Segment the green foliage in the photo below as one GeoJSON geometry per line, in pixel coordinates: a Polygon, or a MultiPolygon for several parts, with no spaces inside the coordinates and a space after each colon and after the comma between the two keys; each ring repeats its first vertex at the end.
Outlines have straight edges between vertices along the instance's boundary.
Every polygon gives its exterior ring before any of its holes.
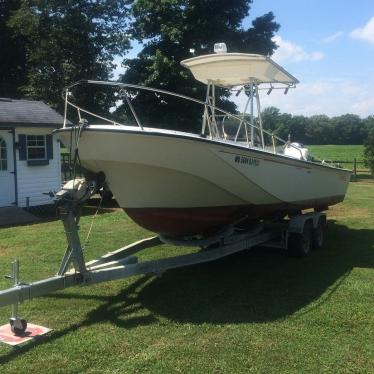
{"type": "Polygon", "coordinates": [[[23,54],[20,59],[24,64],[25,75],[22,84],[18,83],[18,90],[28,97],[43,100],[55,106],[61,105],[61,93],[63,87],[79,79],[107,79],[113,67],[113,55],[122,54],[129,45],[125,31],[127,11],[126,2],[119,2],[111,0],[96,1],[26,0],[17,1],[19,7],[13,7],[12,11],[7,13],[6,27],[9,33],[6,40],[22,39],[23,54]]]}
{"type": "MultiPolygon", "coordinates": [[[[201,99],[205,96],[205,86],[195,80],[189,72],[180,66],[180,61],[191,57],[190,49],[194,50],[196,56],[211,53],[215,42],[226,42],[230,52],[239,52],[272,54],[276,47],[272,39],[279,26],[274,20],[274,15],[269,13],[255,19],[249,29],[243,29],[242,22],[249,12],[252,0],[236,0],[232,1],[220,0],[166,0],[162,1],[144,0],[137,0],[132,3],[133,20],[132,25],[132,34],[134,38],[143,43],[144,47],[137,58],[124,60],[128,68],[122,80],[127,83],[135,83],[165,89],[201,99]]],[[[142,113],[145,120],[151,119],[153,126],[156,121],[163,126],[195,131],[199,130],[202,108],[200,107],[166,97],[157,97],[153,95],[139,95],[134,98],[133,103],[138,112],[142,113]],[[188,115],[181,116],[181,113],[188,113],[188,115]]],[[[228,100],[228,94],[218,89],[217,96],[217,105],[229,110],[235,110],[235,105],[228,100]]],[[[121,107],[120,112],[126,109],[121,107]]]]}
{"type": "Polygon", "coordinates": [[[26,79],[26,56],[24,44],[21,36],[14,35],[13,30],[8,26],[8,21],[13,11],[19,9],[21,1],[19,0],[13,0],[11,1],[0,1],[0,84],[0,97],[12,97],[17,98],[22,95],[19,88],[23,85],[26,79]]]}
{"type": "Polygon", "coordinates": [[[374,175],[374,126],[369,133],[368,136],[367,140],[365,142],[364,157],[366,165],[370,168],[371,171],[374,175]]]}
{"type": "Polygon", "coordinates": [[[262,116],[264,128],[273,132],[278,136],[286,140],[291,133],[291,140],[310,145],[315,144],[362,144],[367,137],[370,129],[374,129],[374,119],[371,115],[365,119],[361,119],[358,115],[348,114],[330,118],[325,115],[316,115],[309,117],[299,115],[294,117],[290,114],[282,113],[277,108],[271,107],[263,109],[262,116]]]}

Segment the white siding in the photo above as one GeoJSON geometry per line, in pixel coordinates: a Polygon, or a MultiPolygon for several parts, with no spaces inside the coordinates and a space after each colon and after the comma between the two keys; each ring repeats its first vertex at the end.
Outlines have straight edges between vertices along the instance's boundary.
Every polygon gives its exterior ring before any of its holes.
{"type": "MultiPolygon", "coordinates": [[[[27,198],[29,198],[29,206],[43,205],[52,203],[52,198],[42,193],[47,193],[51,191],[59,191],[61,184],[61,171],[60,150],[60,146],[56,136],[53,136],[53,159],[49,160],[49,164],[41,166],[28,166],[26,161],[19,161],[19,150],[16,151],[16,155],[18,202],[18,206],[22,207],[26,207],[27,203],[27,198]]],[[[46,135],[51,134],[52,129],[34,128],[20,128],[16,128],[16,143],[18,140],[18,134],[33,135],[46,135]]]]}

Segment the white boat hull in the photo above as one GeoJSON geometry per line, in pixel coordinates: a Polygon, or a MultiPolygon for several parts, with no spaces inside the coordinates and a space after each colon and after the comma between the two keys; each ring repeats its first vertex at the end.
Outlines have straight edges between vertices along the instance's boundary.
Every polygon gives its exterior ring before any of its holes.
{"type": "MultiPolygon", "coordinates": [[[[104,172],[109,187],[114,194],[119,205],[140,225],[154,231],[175,236],[201,234],[217,229],[244,216],[251,222],[277,214],[281,215],[298,209],[312,208],[321,210],[344,199],[350,176],[349,171],[299,160],[256,149],[251,149],[231,142],[207,140],[196,135],[165,130],[149,129],[142,131],[138,128],[119,126],[97,126],[84,129],[79,140],[79,154],[83,166],[93,172],[104,172]]],[[[65,146],[70,147],[70,127],[58,131],[65,146]]]]}

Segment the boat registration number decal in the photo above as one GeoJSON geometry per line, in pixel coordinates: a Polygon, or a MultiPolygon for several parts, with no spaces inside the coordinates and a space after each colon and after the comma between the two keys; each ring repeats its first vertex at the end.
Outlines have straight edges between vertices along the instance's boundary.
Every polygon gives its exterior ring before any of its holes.
{"type": "Polygon", "coordinates": [[[235,155],[234,158],[235,163],[248,165],[251,166],[259,166],[259,160],[254,158],[250,157],[235,155]]]}

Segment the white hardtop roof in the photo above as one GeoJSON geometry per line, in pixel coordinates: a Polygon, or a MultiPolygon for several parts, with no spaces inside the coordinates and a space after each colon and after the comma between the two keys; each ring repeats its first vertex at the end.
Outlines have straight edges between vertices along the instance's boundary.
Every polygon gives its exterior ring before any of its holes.
{"type": "Polygon", "coordinates": [[[300,82],[280,66],[268,57],[257,54],[231,53],[218,53],[195,57],[181,61],[181,65],[189,69],[197,80],[207,85],[209,81],[218,86],[229,87],[244,85],[248,84],[252,82],[259,84],[264,83],[280,83],[292,85],[300,82]]]}

